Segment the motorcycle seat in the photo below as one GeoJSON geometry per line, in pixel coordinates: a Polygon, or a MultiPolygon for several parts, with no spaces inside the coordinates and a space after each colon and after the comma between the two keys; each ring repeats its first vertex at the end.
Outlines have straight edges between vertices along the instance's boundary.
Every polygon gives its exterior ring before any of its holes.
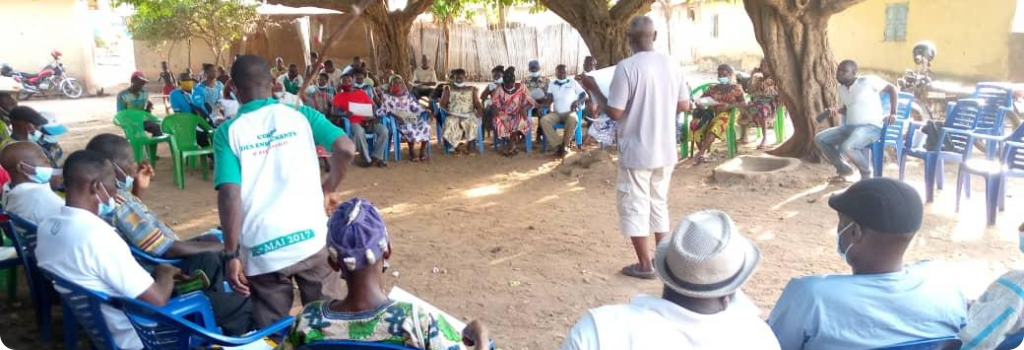
{"type": "Polygon", "coordinates": [[[24,79],[29,79],[34,78],[38,76],[38,74],[33,74],[22,72],[21,75],[24,79]]]}

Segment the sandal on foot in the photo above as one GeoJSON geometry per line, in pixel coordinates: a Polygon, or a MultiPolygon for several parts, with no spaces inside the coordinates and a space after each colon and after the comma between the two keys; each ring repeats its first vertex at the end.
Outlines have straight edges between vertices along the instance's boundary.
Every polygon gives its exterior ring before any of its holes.
{"type": "Polygon", "coordinates": [[[636,278],[649,280],[653,280],[657,278],[657,273],[653,268],[649,271],[640,270],[639,264],[633,264],[622,268],[621,271],[622,274],[627,276],[636,278]]]}
{"type": "Polygon", "coordinates": [[[847,176],[840,175],[836,175],[831,177],[826,181],[831,184],[842,184],[851,182],[845,177],[847,176]]]}

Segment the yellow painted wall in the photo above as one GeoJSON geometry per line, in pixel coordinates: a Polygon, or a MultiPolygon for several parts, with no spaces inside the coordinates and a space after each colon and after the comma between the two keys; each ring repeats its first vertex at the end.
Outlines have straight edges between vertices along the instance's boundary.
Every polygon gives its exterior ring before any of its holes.
{"type": "Polygon", "coordinates": [[[837,60],[852,59],[858,62],[861,67],[877,70],[900,72],[913,66],[911,51],[914,44],[922,40],[930,40],[936,43],[937,53],[932,70],[941,78],[963,78],[977,80],[1007,80],[1010,75],[1009,41],[1011,24],[1017,0],[868,0],[832,17],[829,27],[829,36],[832,48],[837,60]],[[906,42],[884,42],[885,16],[887,3],[909,3],[906,42]]]}

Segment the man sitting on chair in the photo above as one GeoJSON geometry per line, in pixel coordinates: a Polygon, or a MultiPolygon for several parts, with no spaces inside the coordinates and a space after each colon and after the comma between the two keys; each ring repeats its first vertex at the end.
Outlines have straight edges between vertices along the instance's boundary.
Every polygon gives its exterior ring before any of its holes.
{"type": "Polygon", "coordinates": [[[210,281],[210,288],[203,291],[211,300],[216,319],[227,334],[243,334],[252,327],[251,306],[248,299],[237,293],[232,293],[224,288],[223,265],[219,254],[224,248],[214,229],[191,240],[183,240],[160,220],[138,197],[147,189],[154,174],[152,167],[146,163],[135,163],[130,145],[123,137],[112,134],[99,134],[87,143],[86,149],[104,157],[113,165],[115,186],[110,193],[113,198],[113,211],[100,217],[112,225],[127,243],[155,257],[170,259],[182,259],[181,268],[187,274],[191,275],[201,270],[205,273],[210,281]]]}
{"type": "Polygon", "coordinates": [[[895,87],[877,76],[857,76],[857,63],[851,60],[845,60],[839,64],[837,71],[837,79],[839,83],[838,94],[842,106],[830,108],[816,118],[819,123],[829,118],[843,116],[841,125],[824,130],[815,136],[815,143],[825,158],[836,168],[836,175],[829,179],[830,184],[848,182],[848,177],[853,175],[853,169],[843,160],[843,156],[857,168],[862,179],[871,178],[871,165],[864,152],[865,148],[880,138],[884,121],[891,123],[895,121],[897,103],[892,103],[886,120],[880,97],[880,93],[888,93],[891,101],[897,101],[897,92],[895,87]]]}
{"type": "Polygon", "coordinates": [[[955,283],[948,283],[942,279],[942,270],[926,263],[904,265],[904,254],[922,223],[923,207],[921,199],[915,190],[907,184],[886,177],[859,181],[844,192],[829,199],[829,206],[838,213],[837,252],[852,269],[853,275],[834,275],[802,277],[790,280],[767,320],[784,350],[812,349],[853,350],[873,349],[917,340],[955,336],[966,321],[966,300],[955,283]]]}
{"type": "MultiPolygon", "coordinates": [[[[112,213],[114,207],[115,169],[105,157],[95,152],[84,150],[72,153],[65,162],[64,174],[67,196],[67,206],[61,208],[59,214],[47,218],[38,227],[38,241],[35,253],[39,267],[87,289],[118,297],[135,298],[157,306],[164,306],[171,297],[174,287],[174,281],[181,272],[178,268],[167,265],[156,266],[152,276],[134,260],[128,246],[111,226],[100,218],[112,213]]],[[[126,316],[121,312],[103,304],[102,312],[115,343],[119,348],[127,350],[139,350],[144,348],[126,316]]]]}
{"type": "Polygon", "coordinates": [[[55,170],[51,165],[46,155],[38,145],[32,142],[15,142],[5,147],[0,154],[0,165],[5,169],[10,169],[10,182],[4,186],[2,204],[3,210],[37,226],[43,219],[59,215],[61,207],[65,205],[64,199],[59,196],[52,190],[51,185],[55,175],[55,170]]]}
{"type": "Polygon", "coordinates": [[[552,107],[549,113],[541,118],[540,122],[545,136],[551,145],[557,147],[555,154],[558,157],[564,157],[567,153],[566,148],[572,145],[576,136],[575,130],[579,121],[576,112],[580,103],[586,100],[587,94],[577,81],[569,78],[565,64],[561,64],[556,67],[556,80],[552,81],[547,88],[547,95],[545,99],[551,101],[552,107]],[[559,136],[552,125],[562,123],[565,127],[563,136],[559,136]]]}

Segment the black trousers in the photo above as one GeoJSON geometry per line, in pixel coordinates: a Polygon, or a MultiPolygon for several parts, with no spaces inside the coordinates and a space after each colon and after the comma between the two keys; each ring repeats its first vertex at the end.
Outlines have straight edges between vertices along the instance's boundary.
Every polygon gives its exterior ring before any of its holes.
{"type": "Polygon", "coordinates": [[[236,336],[247,333],[253,328],[252,305],[248,298],[236,293],[225,291],[225,272],[223,263],[217,253],[202,253],[184,258],[181,268],[184,274],[191,275],[200,270],[206,274],[210,281],[210,287],[202,292],[210,299],[216,323],[222,328],[225,335],[236,336]]]}

